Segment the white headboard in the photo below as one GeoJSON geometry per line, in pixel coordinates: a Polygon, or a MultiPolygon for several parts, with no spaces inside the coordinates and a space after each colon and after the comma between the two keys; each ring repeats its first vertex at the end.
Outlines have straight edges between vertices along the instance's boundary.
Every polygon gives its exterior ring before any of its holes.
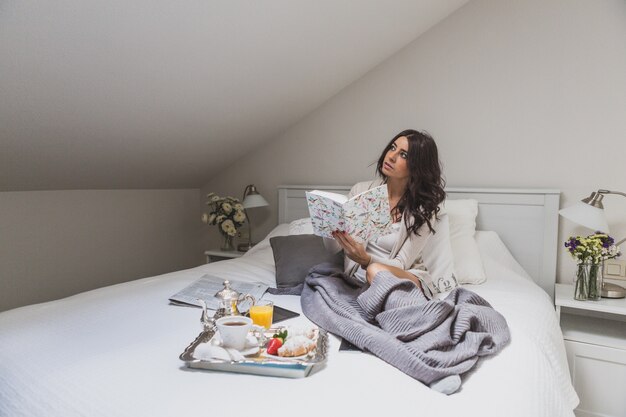
{"type": "MultiPolygon", "coordinates": [[[[495,231],[519,263],[534,280],[552,297],[554,292],[558,243],[558,215],[560,191],[548,189],[500,189],[478,188],[455,188],[446,188],[449,199],[476,199],[479,204],[477,223],[477,229],[495,231]]],[[[316,189],[347,194],[351,187],[346,186],[284,185],[278,187],[279,195],[279,223],[285,223],[309,216],[304,192],[316,189]]]]}

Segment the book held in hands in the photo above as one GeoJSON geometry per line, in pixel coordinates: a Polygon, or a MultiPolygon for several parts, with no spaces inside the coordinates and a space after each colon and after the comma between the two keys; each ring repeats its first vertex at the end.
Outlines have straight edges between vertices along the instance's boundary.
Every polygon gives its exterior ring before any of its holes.
{"type": "Polygon", "coordinates": [[[362,243],[390,233],[392,222],[390,211],[387,184],[372,188],[349,199],[345,195],[317,190],[306,192],[306,196],[314,233],[319,236],[332,238],[332,232],[336,230],[345,231],[354,238],[357,242],[362,243]]]}

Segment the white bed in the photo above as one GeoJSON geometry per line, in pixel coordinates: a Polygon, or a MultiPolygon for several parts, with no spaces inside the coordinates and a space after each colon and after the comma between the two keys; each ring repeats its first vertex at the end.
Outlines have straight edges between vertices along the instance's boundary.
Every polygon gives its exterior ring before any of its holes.
{"type": "MultiPolygon", "coordinates": [[[[299,198],[303,187],[286,187],[279,189],[281,223],[260,244],[241,258],[95,290],[64,299],[0,313],[0,416],[77,416],[270,415],[295,413],[299,415],[340,414],[360,416],[380,415],[465,416],[572,416],[578,399],[570,383],[563,343],[550,295],[533,282],[531,276],[549,291],[554,283],[554,264],[548,261],[551,241],[556,251],[556,211],[558,207],[558,191],[519,192],[508,190],[452,190],[451,197],[470,197],[480,200],[479,228],[492,227],[493,231],[477,232],[476,239],[488,279],[484,284],[467,287],[482,296],[506,317],[511,333],[511,343],[495,356],[479,362],[478,366],[464,377],[461,391],[450,396],[439,394],[370,354],[338,352],[339,340],[331,335],[328,361],[325,366],[304,379],[287,379],[186,369],[179,355],[201,330],[198,309],[170,305],[167,298],[207,272],[227,278],[274,283],[274,266],[269,236],[288,234],[288,221],[301,217],[299,198]],[[498,235],[506,236],[511,247],[525,246],[533,239],[540,248],[524,258],[533,274],[529,275],[512,256],[498,235]],[[523,239],[514,232],[521,227],[525,230],[523,239]],[[514,221],[504,220],[511,209],[514,221]]],[[[292,310],[300,310],[298,296],[269,296],[279,305],[292,310]]],[[[286,323],[307,323],[305,316],[286,323]]]]}

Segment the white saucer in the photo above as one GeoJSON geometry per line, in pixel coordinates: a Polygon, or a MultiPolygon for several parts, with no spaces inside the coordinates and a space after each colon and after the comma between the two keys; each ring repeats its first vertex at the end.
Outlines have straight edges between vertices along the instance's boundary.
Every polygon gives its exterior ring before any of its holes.
{"type": "MultiPolygon", "coordinates": [[[[259,352],[260,348],[259,343],[257,338],[251,334],[248,334],[246,342],[246,346],[241,350],[237,350],[241,355],[246,356],[253,355],[259,352]]],[[[222,341],[219,333],[217,331],[209,343],[212,345],[222,347],[222,341]]]]}

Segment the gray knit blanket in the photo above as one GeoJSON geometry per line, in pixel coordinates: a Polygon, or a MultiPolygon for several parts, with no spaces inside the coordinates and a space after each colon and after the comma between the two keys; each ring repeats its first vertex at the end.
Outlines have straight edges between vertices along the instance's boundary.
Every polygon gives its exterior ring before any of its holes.
{"type": "Polygon", "coordinates": [[[460,375],[472,369],[480,357],[492,355],[501,350],[511,339],[505,318],[492,308],[487,301],[471,291],[458,287],[443,300],[428,300],[412,281],[399,279],[386,271],[378,273],[370,287],[355,287],[344,279],[342,269],[330,264],[319,264],[310,270],[302,290],[301,303],[304,314],[317,325],[349,341],[363,350],[368,351],[412,377],[432,387],[440,381],[450,380],[453,375],[459,383],[447,393],[455,392],[461,384],[460,375]]]}

